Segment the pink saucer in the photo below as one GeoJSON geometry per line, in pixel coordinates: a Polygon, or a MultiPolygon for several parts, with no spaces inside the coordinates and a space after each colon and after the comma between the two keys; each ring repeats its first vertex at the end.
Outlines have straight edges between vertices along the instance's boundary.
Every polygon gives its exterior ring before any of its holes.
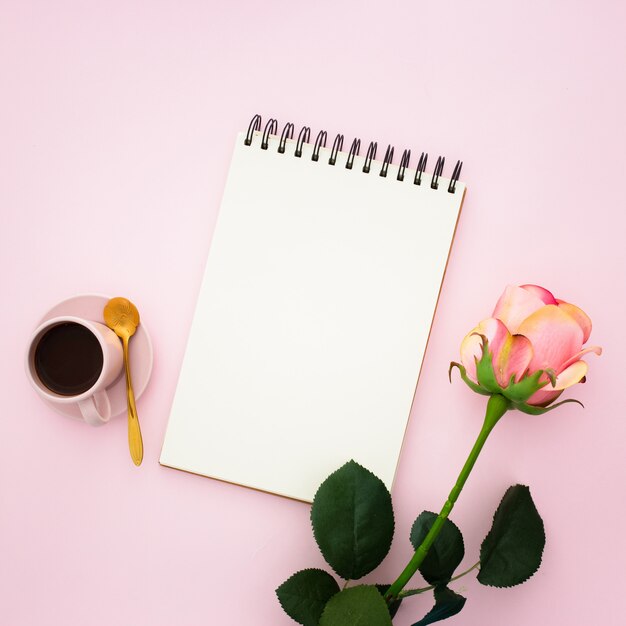
{"type": "MultiPolygon", "coordinates": [[[[147,330],[142,320],[130,341],[129,346],[129,357],[133,389],[136,400],[140,398],[147,386],[151,375],[153,362],[153,353],[152,344],[147,330]]],[[[103,310],[110,297],[97,294],[86,294],[70,298],[59,303],[46,313],[38,323],[39,325],[51,318],[67,315],[77,316],[104,324],[103,310]]],[[[127,412],[127,404],[125,378],[123,373],[107,389],[111,405],[111,417],[127,412]]],[[[57,404],[44,399],[43,401],[51,408],[57,412],[83,421],[81,413],[77,404],[57,404]]]]}

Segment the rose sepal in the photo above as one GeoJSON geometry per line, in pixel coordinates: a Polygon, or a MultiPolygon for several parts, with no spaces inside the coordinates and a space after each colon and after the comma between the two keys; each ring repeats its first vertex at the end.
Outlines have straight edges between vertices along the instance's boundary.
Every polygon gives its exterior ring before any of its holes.
{"type": "Polygon", "coordinates": [[[480,337],[482,342],[481,355],[480,359],[475,357],[476,367],[476,374],[479,386],[490,394],[501,393],[502,389],[497,380],[493,366],[493,356],[489,349],[489,343],[488,339],[485,335],[478,333],[474,333],[480,337]]]}
{"type": "Polygon", "coordinates": [[[524,403],[535,393],[544,387],[550,382],[554,388],[556,384],[556,376],[553,370],[547,369],[537,371],[532,374],[523,376],[516,384],[514,381],[516,376],[512,376],[508,386],[500,391],[502,394],[514,403],[524,403]],[[540,379],[544,374],[548,376],[548,380],[541,381],[540,379]]]}
{"type": "Polygon", "coordinates": [[[526,403],[514,403],[513,407],[525,413],[532,415],[541,415],[554,409],[564,404],[569,403],[575,403],[579,405],[584,408],[583,403],[575,399],[566,399],[555,404],[545,407],[530,405],[526,403]]]}
{"type": "Polygon", "coordinates": [[[462,379],[467,385],[471,390],[482,395],[490,396],[492,393],[484,389],[481,386],[474,382],[467,376],[466,369],[462,364],[455,362],[451,362],[449,369],[449,379],[451,383],[451,374],[454,367],[458,368],[460,375],[462,379]]]}

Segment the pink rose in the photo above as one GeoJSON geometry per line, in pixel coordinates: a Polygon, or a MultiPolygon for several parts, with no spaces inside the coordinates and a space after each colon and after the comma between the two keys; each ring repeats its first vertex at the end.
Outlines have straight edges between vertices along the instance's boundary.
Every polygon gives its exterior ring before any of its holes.
{"type": "Polygon", "coordinates": [[[484,320],[464,338],[461,346],[462,376],[474,390],[484,394],[500,393],[514,402],[543,408],[552,402],[567,388],[579,382],[584,382],[588,367],[582,356],[590,352],[601,355],[601,348],[595,346],[583,348],[591,332],[591,319],[575,305],[554,298],[550,291],[535,285],[523,285],[519,287],[508,286],[498,301],[491,317],[484,320]]]}

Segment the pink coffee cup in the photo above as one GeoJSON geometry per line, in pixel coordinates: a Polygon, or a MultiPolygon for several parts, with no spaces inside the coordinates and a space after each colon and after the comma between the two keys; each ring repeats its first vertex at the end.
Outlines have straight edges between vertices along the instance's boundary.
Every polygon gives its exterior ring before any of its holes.
{"type": "Polygon", "coordinates": [[[26,373],[35,391],[47,401],[60,404],[77,404],[85,422],[93,426],[99,426],[108,422],[111,416],[111,405],[106,390],[121,374],[123,367],[123,349],[119,338],[107,327],[100,323],[73,316],[62,316],[47,320],[34,331],[29,341],[26,359],[26,373]]]}

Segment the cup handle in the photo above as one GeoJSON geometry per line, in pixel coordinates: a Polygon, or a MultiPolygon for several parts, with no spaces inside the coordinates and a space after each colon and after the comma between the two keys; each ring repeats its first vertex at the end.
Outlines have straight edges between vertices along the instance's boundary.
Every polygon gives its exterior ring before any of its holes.
{"type": "Polygon", "coordinates": [[[101,426],[108,422],[111,416],[111,405],[106,391],[98,391],[87,399],[81,400],[78,404],[83,417],[86,422],[92,426],[101,426]]]}

